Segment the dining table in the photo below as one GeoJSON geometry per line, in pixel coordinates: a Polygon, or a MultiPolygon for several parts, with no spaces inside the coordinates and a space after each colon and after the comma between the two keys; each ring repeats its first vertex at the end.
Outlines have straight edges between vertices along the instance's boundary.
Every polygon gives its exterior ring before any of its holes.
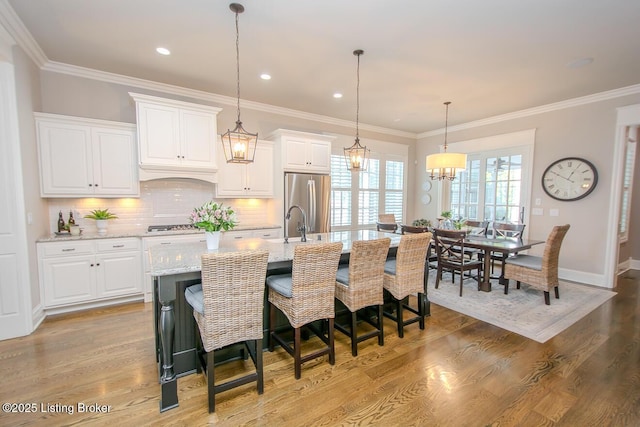
{"type": "MultiPolygon", "coordinates": [[[[545,240],[539,240],[519,238],[467,235],[464,240],[464,246],[470,248],[482,250],[484,254],[483,263],[484,261],[482,279],[480,287],[480,291],[490,292],[492,288],[490,270],[492,260],[491,255],[492,252],[497,252],[506,257],[531,248],[536,245],[545,243],[545,240]]],[[[498,278],[499,284],[506,285],[506,281],[503,270],[498,278]]]]}

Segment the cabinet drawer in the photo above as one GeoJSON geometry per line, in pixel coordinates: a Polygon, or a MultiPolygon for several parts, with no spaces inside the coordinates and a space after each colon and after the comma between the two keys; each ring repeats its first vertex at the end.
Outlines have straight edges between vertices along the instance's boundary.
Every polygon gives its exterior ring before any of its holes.
{"type": "Polygon", "coordinates": [[[265,238],[267,239],[280,237],[280,233],[278,229],[265,229],[261,230],[257,230],[253,232],[253,237],[260,238],[265,238]]]}
{"type": "Polygon", "coordinates": [[[105,239],[97,241],[97,252],[106,252],[128,250],[139,250],[140,248],[139,239],[105,239]]]}
{"type": "Polygon", "coordinates": [[[89,241],[69,241],[67,242],[59,242],[42,244],[42,252],[45,257],[49,257],[65,255],[93,254],[93,243],[89,241]]]}

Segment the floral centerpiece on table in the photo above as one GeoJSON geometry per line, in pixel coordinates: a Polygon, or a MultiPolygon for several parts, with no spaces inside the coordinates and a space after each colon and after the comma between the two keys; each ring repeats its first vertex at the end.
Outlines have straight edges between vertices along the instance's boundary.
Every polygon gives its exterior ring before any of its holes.
{"type": "Polygon", "coordinates": [[[235,211],[230,207],[226,207],[211,200],[200,207],[194,208],[194,210],[189,217],[190,221],[196,228],[203,229],[208,232],[223,231],[221,230],[227,231],[234,228],[237,223],[235,217],[235,211]]]}

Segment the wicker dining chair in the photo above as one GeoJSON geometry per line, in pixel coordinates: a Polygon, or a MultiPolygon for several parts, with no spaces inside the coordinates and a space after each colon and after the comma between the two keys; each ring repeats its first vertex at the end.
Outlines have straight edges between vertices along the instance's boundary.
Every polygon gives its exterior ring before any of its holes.
{"type": "Polygon", "coordinates": [[[383,231],[396,232],[398,228],[398,224],[396,223],[395,214],[378,214],[378,220],[376,223],[377,231],[383,231]]]}
{"type": "Polygon", "coordinates": [[[197,367],[198,373],[205,369],[207,378],[209,412],[215,412],[215,394],[255,381],[257,385],[258,394],[262,394],[264,389],[262,348],[263,336],[263,318],[265,281],[268,258],[268,251],[245,251],[226,253],[208,253],[202,255],[202,284],[188,287],[185,291],[185,298],[193,308],[193,315],[196,321],[197,351],[197,367]],[[218,384],[214,380],[214,351],[243,341],[255,367],[255,372],[218,384]]]}
{"type": "Polygon", "coordinates": [[[425,280],[426,259],[428,248],[433,234],[429,232],[414,234],[406,234],[401,237],[395,258],[385,261],[383,287],[390,296],[395,307],[395,313],[385,310],[384,315],[397,323],[399,337],[403,338],[404,326],[414,323],[419,321],[420,329],[424,329],[425,323],[424,319],[426,314],[424,297],[426,293],[425,280]],[[410,306],[408,297],[417,293],[417,308],[410,306]],[[408,319],[404,319],[403,310],[405,309],[417,315],[408,319]]]}
{"type": "Polygon", "coordinates": [[[466,235],[466,231],[434,229],[434,242],[436,247],[437,261],[437,270],[435,288],[438,289],[443,270],[449,270],[452,274],[452,282],[455,282],[455,273],[457,270],[460,274],[460,288],[459,295],[462,297],[464,277],[464,272],[467,271],[477,270],[477,275],[478,289],[480,291],[482,263],[477,260],[468,259],[464,256],[465,252],[464,240],[466,235]]]}
{"type": "Polygon", "coordinates": [[[555,294],[555,298],[559,300],[559,288],[558,271],[559,255],[562,242],[571,225],[566,224],[561,226],[554,226],[547,239],[542,257],[536,256],[519,254],[513,257],[508,257],[505,261],[504,275],[505,281],[505,287],[508,288],[510,279],[516,280],[518,289],[520,289],[520,282],[525,282],[534,288],[544,291],[544,296],[545,304],[550,306],[550,298],[549,291],[554,288],[555,294]]]}
{"type": "Polygon", "coordinates": [[[335,365],[334,332],[335,304],[335,286],[337,269],[342,249],[342,242],[334,243],[316,243],[300,244],[295,247],[291,273],[267,277],[269,312],[269,350],[274,351],[274,341],[278,342],[286,352],[294,358],[295,379],[301,378],[301,364],[328,353],[330,365],[335,365]],[[304,325],[327,345],[321,349],[306,355],[301,356],[301,329],[304,325]],[[276,307],[286,316],[294,330],[293,347],[289,345],[282,335],[275,330],[276,316],[276,307]],[[311,322],[322,320],[328,323],[327,335],[311,322]]]}
{"type": "Polygon", "coordinates": [[[365,340],[376,337],[380,346],[384,345],[383,320],[383,279],[385,262],[388,254],[391,240],[389,237],[374,240],[353,242],[348,265],[341,266],[337,269],[335,288],[336,298],[344,304],[350,311],[350,325],[348,329],[336,322],[334,327],[351,338],[352,355],[357,357],[357,344],[365,340]],[[361,318],[375,329],[359,336],[357,329],[357,315],[360,311],[361,318]],[[362,311],[376,306],[375,322],[362,311]]]}

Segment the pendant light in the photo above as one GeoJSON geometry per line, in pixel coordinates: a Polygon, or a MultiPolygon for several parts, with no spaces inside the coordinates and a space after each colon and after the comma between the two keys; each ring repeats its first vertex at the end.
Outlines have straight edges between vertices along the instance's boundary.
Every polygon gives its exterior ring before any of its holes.
{"type": "Polygon", "coordinates": [[[359,48],[352,53],[358,57],[357,66],[357,101],[356,124],[356,135],[354,144],[350,147],[344,149],[344,155],[348,170],[357,172],[362,171],[366,171],[370,154],[370,150],[366,146],[362,146],[359,141],[359,90],[360,80],[359,76],[360,62],[360,56],[365,52],[359,48]]]}
{"type": "Polygon", "coordinates": [[[244,8],[241,4],[233,3],[228,6],[235,14],[236,37],[237,93],[237,115],[236,126],[233,130],[229,130],[221,136],[224,153],[227,163],[239,163],[241,164],[252,163],[254,160],[258,134],[247,132],[243,127],[240,118],[240,78],[239,55],[239,30],[238,28],[239,14],[244,12],[244,8]]]}
{"type": "Polygon", "coordinates": [[[456,176],[456,172],[465,170],[466,166],[466,154],[460,153],[447,153],[447,138],[448,116],[448,112],[450,101],[448,101],[443,103],[446,107],[445,131],[444,146],[444,152],[426,156],[426,171],[430,173],[430,177],[433,181],[435,179],[442,180],[446,179],[450,180],[454,180],[456,176]]]}

